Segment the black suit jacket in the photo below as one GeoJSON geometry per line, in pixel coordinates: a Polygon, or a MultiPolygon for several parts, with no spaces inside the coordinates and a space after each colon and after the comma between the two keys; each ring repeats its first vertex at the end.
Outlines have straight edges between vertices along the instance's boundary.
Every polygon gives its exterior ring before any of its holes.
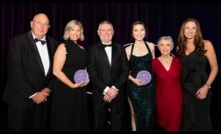
{"type": "Polygon", "coordinates": [[[58,44],[58,41],[52,37],[46,36],[47,45],[49,54],[50,64],[49,70],[47,75],[45,76],[42,62],[32,35],[30,31],[26,33],[15,37],[10,41],[10,43],[8,55],[8,77],[5,89],[3,96],[3,100],[9,104],[17,107],[26,108],[32,106],[35,102],[31,99],[29,99],[30,96],[46,87],[52,89],[53,84],[52,84],[54,76],[52,73],[53,57],[58,44]]]}
{"type": "Polygon", "coordinates": [[[128,62],[124,48],[122,45],[116,43],[112,43],[112,57],[111,66],[108,60],[108,58],[104,48],[101,42],[98,43],[93,45],[89,48],[88,55],[88,71],[90,79],[90,81],[92,84],[93,88],[92,93],[92,100],[98,103],[103,103],[103,90],[104,90],[106,86],[114,86],[119,89],[119,93],[117,97],[112,101],[114,102],[121,101],[123,96],[125,96],[125,92],[126,90],[125,85],[128,78],[129,72],[129,67],[128,62]]]}

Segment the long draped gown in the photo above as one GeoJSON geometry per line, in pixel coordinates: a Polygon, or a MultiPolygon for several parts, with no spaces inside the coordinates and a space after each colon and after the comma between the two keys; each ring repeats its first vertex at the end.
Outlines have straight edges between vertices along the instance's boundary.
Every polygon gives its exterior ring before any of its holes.
{"type": "MultiPolygon", "coordinates": [[[[84,87],[73,89],[72,89],[68,86],[56,78],[54,88],[52,92],[52,98],[51,119],[51,130],[54,131],[89,131],[87,100],[86,88],[84,87]]],[[[75,43],[69,40],[65,42],[66,52],[67,50],[65,65],[64,63],[63,71],[72,82],[75,83],[73,77],[76,71],[80,69],[85,69],[86,65],[87,58],[87,54],[84,50],[79,48],[75,43]]]]}
{"type": "MultiPolygon", "coordinates": [[[[153,79],[153,77],[150,82],[147,84],[143,86],[138,86],[131,81],[129,79],[128,84],[127,94],[132,104],[132,105],[134,112],[136,126],[136,130],[139,131],[153,131],[154,129],[154,120],[155,100],[155,83],[153,79]]],[[[149,71],[152,76],[152,56],[151,51],[149,47],[145,41],[145,44],[149,52],[149,53],[143,56],[138,57],[134,55],[133,56],[133,52],[134,44],[132,44],[131,56],[129,61],[130,65],[131,74],[135,79],[139,71],[145,70],[149,71]]]]}
{"type": "Polygon", "coordinates": [[[208,75],[206,69],[208,61],[206,56],[202,55],[198,55],[196,50],[190,53],[190,54],[180,58],[183,68],[181,79],[182,86],[184,90],[184,99],[183,103],[184,115],[182,131],[212,131],[212,125],[210,117],[210,111],[211,89],[208,90],[207,96],[206,98],[202,100],[197,98],[196,95],[197,90],[201,87],[204,86],[208,78],[208,75]]]}
{"type": "Polygon", "coordinates": [[[180,79],[181,81],[181,75],[182,67],[180,62],[178,58],[174,56],[171,62],[170,68],[167,70],[166,69],[157,57],[155,60],[154,58],[152,63],[153,73],[155,74],[156,78],[156,123],[163,127],[165,131],[179,131],[181,130],[182,120],[183,109],[182,108],[183,96],[181,84],[180,79]]]}

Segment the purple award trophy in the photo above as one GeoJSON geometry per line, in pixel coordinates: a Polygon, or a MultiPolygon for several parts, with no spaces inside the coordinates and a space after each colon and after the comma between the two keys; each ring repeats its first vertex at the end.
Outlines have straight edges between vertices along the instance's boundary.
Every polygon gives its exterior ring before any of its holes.
{"type": "Polygon", "coordinates": [[[144,81],[144,84],[148,84],[151,80],[152,78],[151,74],[147,71],[145,70],[140,71],[137,75],[136,78],[141,80],[144,81]]]}
{"type": "Polygon", "coordinates": [[[76,83],[87,82],[89,81],[89,77],[87,72],[88,71],[81,69],[77,71],[76,72],[74,75],[74,80],[76,83]]]}

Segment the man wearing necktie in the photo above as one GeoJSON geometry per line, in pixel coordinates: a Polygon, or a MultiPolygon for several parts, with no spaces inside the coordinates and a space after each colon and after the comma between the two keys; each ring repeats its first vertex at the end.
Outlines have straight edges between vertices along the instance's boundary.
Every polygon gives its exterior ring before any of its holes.
{"type": "Polygon", "coordinates": [[[113,25],[107,21],[102,21],[99,25],[97,32],[100,38],[100,42],[96,43],[89,48],[88,55],[88,71],[91,83],[93,88],[92,91],[92,95],[94,114],[94,131],[103,131],[108,130],[108,123],[112,124],[111,125],[111,131],[118,131],[122,130],[122,118],[124,111],[124,107],[126,102],[125,93],[126,89],[125,87],[126,83],[129,73],[129,67],[125,51],[123,46],[117,43],[112,42],[112,38],[114,33],[113,25]],[[110,116],[110,121],[109,119],[110,116]]]}
{"type": "Polygon", "coordinates": [[[32,21],[30,22],[31,30],[26,33],[17,36],[11,39],[9,47],[8,60],[8,77],[5,89],[3,96],[3,100],[8,104],[8,115],[9,131],[43,131],[48,130],[49,124],[50,97],[50,93],[52,89],[53,84],[52,83],[54,77],[52,73],[53,56],[58,44],[57,40],[51,37],[46,35],[50,26],[48,17],[44,13],[40,13],[35,15],[32,21]]]}

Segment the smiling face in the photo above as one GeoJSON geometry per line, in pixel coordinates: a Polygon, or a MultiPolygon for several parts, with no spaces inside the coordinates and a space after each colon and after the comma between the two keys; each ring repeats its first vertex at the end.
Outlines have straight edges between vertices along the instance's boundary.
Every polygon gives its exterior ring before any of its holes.
{"type": "Polygon", "coordinates": [[[165,55],[170,55],[171,52],[174,46],[174,44],[173,40],[171,36],[163,36],[161,37],[160,37],[157,43],[158,48],[161,53],[161,55],[167,56],[165,55]]]}
{"type": "Polygon", "coordinates": [[[46,34],[47,33],[50,26],[49,24],[49,20],[47,16],[44,14],[37,14],[30,23],[32,30],[33,34],[39,39],[42,39],[46,34]]]}
{"type": "Polygon", "coordinates": [[[132,35],[134,39],[139,41],[144,39],[144,38],[146,34],[146,32],[144,26],[141,24],[136,24],[133,28],[132,35]]]}
{"type": "Polygon", "coordinates": [[[70,28],[69,37],[70,35],[70,40],[73,40],[74,42],[78,42],[76,41],[80,38],[81,34],[81,29],[80,25],[75,25],[71,30],[70,28]]]}
{"type": "Polygon", "coordinates": [[[191,21],[190,21],[188,22],[187,22],[184,28],[184,36],[188,39],[193,39],[195,36],[197,31],[197,27],[195,22],[191,21]]]}
{"type": "Polygon", "coordinates": [[[172,46],[171,41],[164,39],[162,39],[158,44],[158,48],[162,55],[170,55],[171,52],[173,48],[173,44],[172,46]]]}
{"type": "Polygon", "coordinates": [[[114,34],[114,30],[112,25],[108,24],[102,24],[99,26],[99,30],[98,28],[97,32],[100,38],[101,42],[106,43],[108,43],[112,41],[112,38],[114,34]]]}

